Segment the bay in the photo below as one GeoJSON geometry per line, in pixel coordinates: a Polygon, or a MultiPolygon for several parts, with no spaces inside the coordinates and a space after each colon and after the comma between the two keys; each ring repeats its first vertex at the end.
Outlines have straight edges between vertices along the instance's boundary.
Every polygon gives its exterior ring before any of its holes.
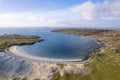
{"type": "Polygon", "coordinates": [[[78,36],[66,34],[57,33],[55,32],[51,32],[51,30],[55,29],[53,28],[9,28],[5,29],[7,28],[4,28],[0,29],[0,34],[13,34],[30,35],[36,35],[41,37],[45,40],[44,41],[30,45],[18,46],[17,49],[19,51],[23,54],[27,54],[28,55],[37,57],[42,58],[54,59],[57,60],[55,59],[64,60],[70,60],[74,59],[72,60],[83,59],[86,55],[86,54],[90,53],[92,49],[99,46],[99,42],[98,42],[93,38],[91,38],[83,36],[78,36]]]}

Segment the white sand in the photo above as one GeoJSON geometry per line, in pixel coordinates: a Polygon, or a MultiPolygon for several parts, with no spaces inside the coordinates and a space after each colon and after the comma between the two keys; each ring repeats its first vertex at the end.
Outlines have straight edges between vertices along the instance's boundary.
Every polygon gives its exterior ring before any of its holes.
{"type": "Polygon", "coordinates": [[[64,62],[77,61],[81,61],[81,59],[54,59],[56,58],[52,59],[54,58],[41,57],[34,56],[27,54],[23,52],[21,54],[21,52],[17,50],[17,46],[13,46],[9,48],[9,50],[12,54],[13,53],[18,56],[22,56],[22,57],[31,59],[39,61],[43,61],[52,62],[64,62]]]}
{"type": "Polygon", "coordinates": [[[85,73],[86,71],[85,67],[84,66],[84,62],[78,62],[62,61],[57,60],[59,61],[50,60],[49,62],[49,59],[39,58],[40,57],[28,56],[30,55],[20,53],[16,48],[17,48],[17,46],[13,46],[11,47],[10,47],[8,52],[10,55],[10,53],[23,59],[24,59],[32,64],[32,70],[33,68],[32,72],[21,77],[27,77],[28,80],[40,79],[41,80],[49,80],[52,76],[54,74],[54,70],[59,71],[60,71],[61,76],[65,73],[63,72],[67,72],[71,73],[69,72],[80,73],[85,73]],[[56,65],[59,63],[59,64],[63,64],[63,66],[61,69],[60,65],[56,65]]]}

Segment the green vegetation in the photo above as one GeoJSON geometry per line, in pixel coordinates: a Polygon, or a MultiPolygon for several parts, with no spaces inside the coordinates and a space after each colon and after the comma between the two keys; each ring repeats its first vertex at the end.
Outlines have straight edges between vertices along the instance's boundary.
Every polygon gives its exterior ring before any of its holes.
{"type": "Polygon", "coordinates": [[[88,74],[82,75],[80,74],[66,73],[61,77],[59,72],[55,73],[53,78],[50,80],[120,80],[120,75],[119,77],[120,73],[120,55],[119,57],[120,52],[119,54],[115,54],[114,52],[107,52],[109,53],[105,53],[104,55],[100,57],[99,55],[95,55],[91,57],[91,62],[87,64],[86,65],[87,68],[88,66],[89,70],[88,74]]]}
{"type": "Polygon", "coordinates": [[[10,35],[4,34],[6,35],[1,35],[0,38],[0,51],[3,51],[5,47],[13,45],[20,45],[31,44],[35,44],[33,43],[38,42],[42,40],[43,39],[39,39],[39,37],[35,36],[25,36],[16,34],[10,35]]]}
{"type": "MultiPolygon", "coordinates": [[[[100,48],[100,51],[102,52],[97,52],[93,53],[89,59],[88,60],[89,62],[84,65],[88,68],[88,73],[83,75],[81,74],[66,73],[62,76],[61,77],[59,72],[55,73],[53,78],[50,80],[120,80],[120,75],[119,77],[120,73],[120,31],[118,30],[109,30],[111,31],[107,31],[103,32],[103,31],[99,33],[97,32],[95,32],[99,34],[95,34],[91,33],[90,36],[88,33],[87,36],[88,36],[96,38],[96,39],[101,41],[101,42],[106,45],[105,46],[100,48]],[[102,33],[102,37],[101,35],[102,33]]],[[[58,32],[72,34],[77,35],[81,35],[81,30],[77,30],[77,33],[75,29],[71,30],[71,28],[69,33],[69,30],[63,30],[65,31],[59,30],[58,31],[58,32]]],[[[87,33],[86,31],[85,33],[87,33]]]]}
{"type": "Polygon", "coordinates": [[[71,34],[76,35],[80,35],[85,36],[92,35],[96,34],[94,35],[101,35],[105,33],[106,32],[112,31],[112,30],[98,29],[60,29],[58,30],[53,30],[53,32],[58,32],[71,34]]]}
{"type": "Polygon", "coordinates": [[[59,72],[57,72],[57,74],[56,72],[51,80],[75,80],[81,76],[81,74],[76,74],[72,73],[70,74],[66,72],[67,73],[63,73],[65,74],[61,77],[59,72]]]}

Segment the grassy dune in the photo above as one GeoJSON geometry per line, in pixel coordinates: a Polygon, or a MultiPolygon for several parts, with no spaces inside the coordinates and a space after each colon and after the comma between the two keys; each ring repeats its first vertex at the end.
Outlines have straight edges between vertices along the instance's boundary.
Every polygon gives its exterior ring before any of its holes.
{"type": "Polygon", "coordinates": [[[120,73],[120,30],[102,30],[96,29],[98,30],[94,29],[90,30],[91,29],[64,29],[60,30],[56,30],[55,32],[65,33],[69,34],[78,35],[84,35],[85,32],[85,36],[87,36],[95,38],[105,45],[104,47],[101,47],[99,52],[97,52],[93,53],[89,59],[88,60],[89,62],[84,65],[88,68],[88,70],[87,74],[80,74],[66,73],[62,76],[61,77],[59,72],[58,71],[55,75],[54,73],[54,77],[50,80],[120,80],[120,75],[119,77],[120,73]],[[117,48],[117,52],[116,50],[117,48]]]}

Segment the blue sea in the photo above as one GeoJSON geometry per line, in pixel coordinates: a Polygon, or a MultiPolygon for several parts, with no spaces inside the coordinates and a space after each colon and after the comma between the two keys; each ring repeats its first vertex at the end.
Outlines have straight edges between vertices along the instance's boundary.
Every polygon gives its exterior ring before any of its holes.
{"type": "Polygon", "coordinates": [[[55,29],[53,28],[1,28],[0,31],[0,35],[5,34],[13,34],[30,35],[35,35],[40,36],[43,40],[44,38],[44,41],[36,43],[32,45],[30,45],[18,46],[17,49],[19,51],[23,54],[28,54],[26,55],[42,58],[46,58],[56,60],[56,59],[63,60],[69,60],[67,61],[74,59],[72,60],[83,59],[86,55],[86,54],[90,53],[92,50],[94,48],[99,46],[99,42],[98,42],[93,38],[91,38],[83,36],[78,36],[66,34],[63,34],[55,32],[52,32],[50,31],[55,29]]]}

